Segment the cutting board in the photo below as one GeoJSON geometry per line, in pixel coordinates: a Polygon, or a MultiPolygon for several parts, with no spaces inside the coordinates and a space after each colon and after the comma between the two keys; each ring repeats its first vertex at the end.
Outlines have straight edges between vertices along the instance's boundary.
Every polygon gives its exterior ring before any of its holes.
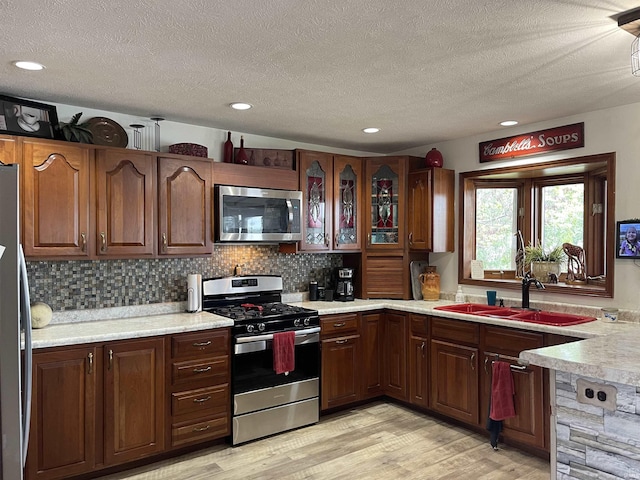
{"type": "Polygon", "coordinates": [[[413,300],[421,300],[423,299],[420,280],[419,279],[419,275],[426,272],[426,268],[430,264],[426,261],[411,261],[410,264],[410,271],[413,300]]]}

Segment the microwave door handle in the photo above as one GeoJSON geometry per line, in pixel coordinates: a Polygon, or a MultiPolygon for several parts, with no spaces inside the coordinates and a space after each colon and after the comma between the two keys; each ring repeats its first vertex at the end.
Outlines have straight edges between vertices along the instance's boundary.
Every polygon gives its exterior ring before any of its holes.
{"type": "Polygon", "coordinates": [[[293,227],[292,228],[294,217],[293,205],[290,199],[286,199],[286,203],[288,211],[288,220],[287,233],[292,233],[293,227]]]}

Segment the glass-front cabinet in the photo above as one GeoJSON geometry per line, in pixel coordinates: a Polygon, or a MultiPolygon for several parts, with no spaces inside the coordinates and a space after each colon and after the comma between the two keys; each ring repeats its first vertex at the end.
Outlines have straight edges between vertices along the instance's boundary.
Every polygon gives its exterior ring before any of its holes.
{"type": "Polygon", "coordinates": [[[384,158],[368,158],[367,163],[367,176],[369,192],[366,196],[367,200],[367,249],[403,249],[405,240],[404,223],[402,219],[405,209],[404,204],[405,188],[405,165],[399,157],[386,157],[384,158]]]}
{"type": "Polygon", "coordinates": [[[328,251],[337,250],[357,251],[361,249],[361,235],[359,226],[361,214],[360,202],[361,194],[362,164],[359,158],[309,151],[297,151],[300,176],[300,187],[303,193],[303,238],[299,247],[301,251],[328,251]]]}

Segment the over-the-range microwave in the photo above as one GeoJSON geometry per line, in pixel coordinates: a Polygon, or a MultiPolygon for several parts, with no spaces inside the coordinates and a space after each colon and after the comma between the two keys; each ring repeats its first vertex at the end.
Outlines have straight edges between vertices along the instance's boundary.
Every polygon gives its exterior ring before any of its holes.
{"type": "Polygon", "coordinates": [[[295,191],[229,186],[216,186],[216,240],[220,242],[293,242],[302,240],[301,224],[302,220],[302,192],[295,191]]]}

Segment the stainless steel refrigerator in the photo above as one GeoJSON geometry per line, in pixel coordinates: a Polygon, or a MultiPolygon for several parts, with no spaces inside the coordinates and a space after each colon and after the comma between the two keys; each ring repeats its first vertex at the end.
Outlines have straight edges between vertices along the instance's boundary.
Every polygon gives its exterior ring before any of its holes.
{"type": "Polygon", "coordinates": [[[23,480],[23,470],[25,463],[28,440],[30,417],[31,383],[31,322],[29,304],[29,292],[24,257],[20,243],[19,202],[19,165],[0,165],[0,418],[2,453],[0,459],[0,480],[23,480]],[[24,347],[24,360],[22,356],[22,343],[24,347]]]}

